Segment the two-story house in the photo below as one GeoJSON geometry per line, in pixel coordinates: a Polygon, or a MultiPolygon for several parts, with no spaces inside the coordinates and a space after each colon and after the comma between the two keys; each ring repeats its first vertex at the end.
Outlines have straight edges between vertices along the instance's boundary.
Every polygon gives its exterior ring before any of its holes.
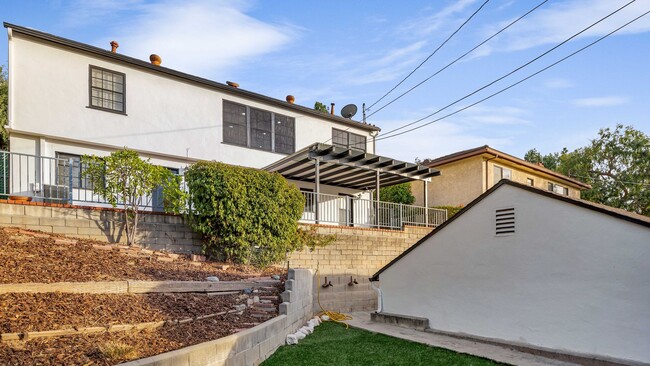
{"type": "MultiPolygon", "coordinates": [[[[211,160],[280,172],[303,190],[313,211],[313,221],[343,223],[377,223],[377,218],[353,218],[363,211],[379,212],[375,205],[352,215],[349,199],[371,199],[370,192],[380,186],[415,180],[427,181],[439,171],[375,155],[374,137],[381,131],[378,127],[298,105],[290,95],[282,100],[249,91],[232,82],[224,84],[164,67],[160,56],[151,55],[150,62],[120,54],[115,41],[103,49],[25,27],[4,23],[9,37],[9,101],[7,130],[9,134],[11,155],[8,162],[11,168],[10,194],[22,194],[38,200],[65,200],[70,202],[99,203],[101,199],[95,196],[84,178],[80,157],[85,154],[105,155],[127,146],[154,163],[180,174],[186,166],[199,160],[211,160]],[[319,210],[325,201],[333,201],[329,219],[324,218],[325,208],[319,210]],[[325,194],[343,198],[325,200],[325,194]]],[[[161,206],[154,196],[153,209],[161,206]]]]}
{"type": "MultiPolygon", "coordinates": [[[[546,168],[541,165],[532,163],[502,152],[485,145],[481,147],[465,150],[431,160],[427,165],[441,171],[441,176],[428,185],[428,205],[433,206],[464,206],[489,189],[501,180],[506,179],[550,191],[573,198],[579,199],[581,190],[592,188],[589,185],[546,168]]],[[[411,185],[411,189],[416,199],[416,204],[424,204],[421,198],[426,185],[414,181],[411,185]]]]}

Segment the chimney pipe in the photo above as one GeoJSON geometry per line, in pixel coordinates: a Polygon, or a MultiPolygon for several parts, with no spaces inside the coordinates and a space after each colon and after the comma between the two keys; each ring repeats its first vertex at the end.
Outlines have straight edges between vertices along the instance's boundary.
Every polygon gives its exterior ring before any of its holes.
{"type": "Polygon", "coordinates": [[[227,81],[226,84],[232,87],[237,88],[239,87],[239,84],[231,81],[227,81]]]}
{"type": "Polygon", "coordinates": [[[151,54],[150,57],[151,64],[158,66],[161,65],[162,59],[161,61],[161,57],[155,54],[151,54]]]}
{"type": "Polygon", "coordinates": [[[292,95],[287,95],[286,97],[286,101],[291,104],[294,104],[295,100],[295,97],[292,95]]]}
{"type": "Polygon", "coordinates": [[[119,46],[118,42],[114,41],[111,41],[110,43],[111,47],[111,51],[112,53],[116,53],[116,51],[119,46]]]}
{"type": "Polygon", "coordinates": [[[335,113],[335,103],[331,103],[331,112],[330,110],[331,115],[334,115],[335,113]]]}

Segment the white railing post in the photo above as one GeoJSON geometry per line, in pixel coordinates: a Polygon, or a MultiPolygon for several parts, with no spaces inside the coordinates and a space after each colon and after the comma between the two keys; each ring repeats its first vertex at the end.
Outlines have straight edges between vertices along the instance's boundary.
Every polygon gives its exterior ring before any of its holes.
{"type": "Polygon", "coordinates": [[[69,169],[69,204],[72,205],[73,203],[73,170],[74,160],[71,158],[68,159],[69,169]]]}

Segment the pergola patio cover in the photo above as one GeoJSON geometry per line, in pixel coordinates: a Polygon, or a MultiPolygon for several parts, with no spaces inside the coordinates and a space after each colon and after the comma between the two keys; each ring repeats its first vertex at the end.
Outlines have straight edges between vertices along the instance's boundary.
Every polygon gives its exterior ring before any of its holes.
{"type": "Polygon", "coordinates": [[[312,182],[318,185],[322,184],[361,190],[374,189],[417,180],[426,182],[430,181],[430,177],[441,175],[437,169],[364,152],[364,151],[319,143],[315,143],[300,150],[262,169],[272,172],[277,172],[288,179],[300,181],[312,182]]]}

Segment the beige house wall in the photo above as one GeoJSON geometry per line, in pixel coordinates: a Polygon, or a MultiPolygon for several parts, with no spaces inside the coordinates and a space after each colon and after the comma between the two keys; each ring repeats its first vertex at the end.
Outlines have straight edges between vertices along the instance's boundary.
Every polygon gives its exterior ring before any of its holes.
{"type": "MultiPolygon", "coordinates": [[[[434,167],[442,172],[439,177],[433,177],[428,185],[428,206],[464,206],[486,191],[498,182],[494,182],[494,166],[512,170],[511,180],[526,185],[528,177],[534,180],[534,187],[546,190],[549,182],[569,189],[569,197],[579,199],[580,191],[577,186],[552,176],[501,158],[488,154],[472,157],[434,167]]],[[[415,198],[415,205],[424,206],[424,182],[413,182],[410,187],[415,198]]]]}
{"type": "MultiPolygon", "coordinates": [[[[432,177],[428,185],[428,206],[454,206],[465,205],[485,191],[484,184],[484,159],[480,156],[465,159],[436,168],[441,171],[441,175],[436,177],[432,177]]],[[[424,182],[413,182],[410,187],[416,199],[415,205],[424,206],[424,182]]]]}

